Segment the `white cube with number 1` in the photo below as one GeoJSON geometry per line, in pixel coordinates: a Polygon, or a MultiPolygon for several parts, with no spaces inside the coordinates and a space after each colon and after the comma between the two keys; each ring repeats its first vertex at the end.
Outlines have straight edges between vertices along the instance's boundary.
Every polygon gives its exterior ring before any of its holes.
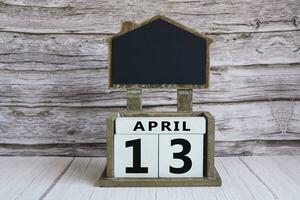
{"type": "Polygon", "coordinates": [[[158,139],[157,135],[143,135],[141,134],[133,135],[115,134],[114,139],[114,167],[115,177],[134,177],[157,178],[158,176],[158,139]]]}

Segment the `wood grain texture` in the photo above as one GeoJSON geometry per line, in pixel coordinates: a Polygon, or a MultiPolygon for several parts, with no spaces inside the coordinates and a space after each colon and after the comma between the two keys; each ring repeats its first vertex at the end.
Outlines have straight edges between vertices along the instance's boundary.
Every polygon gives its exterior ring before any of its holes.
{"type": "Polygon", "coordinates": [[[1,157],[0,160],[1,165],[0,180],[1,189],[0,192],[0,197],[7,199],[39,199],[43,194],[52,184],[59,176],[70,162],[73,158],[67,158],[43,157],[45,158],[37,157],[28,157],[24,158],[18,157],[1,157]]]}
{"type": "Polygon", "coordinates": [[[212,200],[216,199],[233,200],[245,199],[250,200],[280,199],[291,200],[299,198],[299,169],[293,164],[299,164],[299,156],[278,156],[274,157],[263,157],[241,158],[236,157],[220,158],[216,158],[216,166],[223,181],[222,187],[191,187],[145,188],[141,187],[135,188],[130,187],[124,188],[106,188],[94,187],[100,172],[104,170],[105,159],[99,158],[76,158],[70,167],[53,188],[45,197],[45,199],[111,199],[115,200],[120,199],[124,200],[129,199],[164,199],[168,198],[176,200],[180,200],[207,199],[212,200]],[[259,168],[255,166],[256,161],[262,166],[259,168]],[[268,172],[262,174],[262,171],[268,172]]]}
{"type": "MultiPolygon", "coordinates": [[[[194,111],[210,111],[216,118],[216,155],[224,156],[233,155],[300,154],[299,142],[300,128],[300,34],[299,23],[300,9],[299,2],[295,0],[286,1],[282,0],[254,1],[250,0],[232,1],[189,0],[149,1],[144,0],[128,1],[85,1],[79,0],[41,1],[1,0],[0,6],[0,155],[58,155],[105,156],[105,144],[106,118],[110,112],[126,109],[126,90],[108,90],[108,50],[107,39],[120,30],[120,21],[125,20],[134,20],[139,23],[156,14],[163,14],[214,39],[211,50],[211,66],[210,89],[193,90],[194,111]]],[[[176,90],[144,90],[142,103],[147,111],[176,111],[176,90]]]]}
{"type": "MultiPolygon", "coordinates": [[[[294,174],[294,178],[291,178],[291,173],[296,170],[292,163],[292,162],[283,164],[288,160],[293,159],[292,157],[290,158],[285,157],[279,162],[278,159],[270,157],[271,158],[265,157],[255,159],[247,158],[241,158],[241,160],[247,167],[255,176],[260,178],[261,182],[265,185],[268,186],[274,197],[274,199],[298,199],[300,196],[300,187],[295,178],[300,176],[294,174]],[[286,194],[287,187],[291,191],[286,194]],[[275,159],[278,161],[274,161],[275,159]],[[284,167],[280,166],[284,165],[284,167]]],[[[294,164],[296,161],[299,165],[299,156],[294,158],[294,164]]]]}
{"type": "Polygon", "coordinates": [[[46,143],[34,144],[18,144],[10,143],[0,144],[0,156],[58,156],[56,155],[63,156],[85,156],[102,157],[106,157],[106,143],[81,143],[77,142],[75,143],[58,143],[50,144],[46,143]]]}
{"type": "Polygon", "coordinates": [[[69,1],[65,0],[51,2],[45,1],[3,0],[0,5],[1,13],[0,17],[1,19],[0,26],[2,31],[13,32],[40,33],[44,34],[51,33],[70,33],[74,34],[91,33],[110,33],[119,31],[119,25],[121,20],[133,20],[140,21],[151,17],[156,14],[164,14],[180,22],[203,32],[225,33],[238,32],[246,32],[294,30],[298,30],[300,8],[297,0],[293,0],[286,1],[282,0],[278,1],[274,0],[260,1],[243,0],[233,2],[228,0],[222,1],[221,0],[215,1],[206,0],[202,1],[179,0],[162,1],[156,0],[152,1],[140,0],[132,1],[128,0],[120,1],[100,1],[94,0],[86,2],[82,0],[73,0],[69,1]]]}
{"type": "MultiPolygon", "coordinates": [[[[65,107],[39,107],[35,108],[15,107],[1,107],[0,111],[1,115],[1,142],[12,143],[30,144],[49,143],[74,143],[78,142],[85,143],[93,143],[103,141],[106,135],[105,131],[106,119],[108,115],[112,110],[117,111],[125,110],[118,108],[108,108],[86,107],[88,108],[78,107],[71,108],[65,107]]],[[[216,120],[216,141],[231,141],[263,139],[299,139],[300,134],[297,132],[299,128],[300,104],[290,101],[278,101],[274,102],[269,102],[234,103],[222,104],[199,104],[194,106],[194,111],[208,111],[214,115],[216,120]]],[[[169,107],[164,105],[163,107],[151,107],[145,108],[145,111],[176,111],[176,106],[169,107]]]]}
{"type": "Polygon", "coordinates": [[[70,167],[53,188],[53,189],[46,194],[43,199],[90,199],[92,194],[92,190],[98,187],[95,186],[97,180],[100,176],[105,167],[105,158],[92,158],[86,157],[88,158],[75,158],[75,159],[70,167]]]}
{"type": "MultiPolygon", "coordinates": [[[[91,107],[89,106],[105,107],[126,106],[126,91],[121,89],[113,90],[107,88],[107,69],[99,69],[79,70],[45,72],[35,71],[0,70],[0,105],[5,106],[25,106],[29,107],[50,106],[91,107]]],[[[295,65],[284,65],[262,66],[258,65],[243,67],[232,67],[212,68],[211,75],[210,89],[194,90],[193,99],[193,103],[211,103],[253,101],[286,100],[290,100],[299,101],[300,87],[300,64],[295,65]]],[[[143,95],[142,102],[144,106],[155,105],[176,105],[176,90],[169,90],[165,89],[153,90],[143,90],[143,95]]]]}
{"type": "Polygon", "coordinates": [[[48,200],[57,199],[79,199],[83,200],[90,199],[117,200],[121,199],[124,200],[131,199],[162,200],[168,198],[176,200],[191,200],[198,199],[213,200],[218,199],[223,200],[238,200],[242,199],[251,200],[264,200],[268,199],[285,200],[292,200],[299,199],[300,195],[299,168],[300,156],[261,156],[257,157],[236,157],[216,158],[216,166],[222,178],[223,183],[222,187],[189,187],[145,188],[141,187],[137,188],[128,187],[122,188],[106,188],[94,187],[98,179],[105,168],[106,162],[104,158],[94,158],[88,157],[82,158],[50,157],[0,157],[0,197],[7,199],[44,199],[48,200]]]}
{"type": "MultiPolygon", "coordinates": [[[[112,35],[99,35],[91,34],[83,35],[61,34],[49,34],[45,35],[35,34],[27,34],[0,32],[0,69],[31,70],[51,71],[77,69],[91,69],[107,67],[108,53],[108,46],[107,39],[112,35]]],[[[213,35],[209,35],[214,41],[211,45],[211,66],[233,66],[263,64],[291,64],[300,62],[300,49],[299,51],[300,42],[298,38],[300,37],[300,30],[295,31],[272,32],[252,33],[240,33],[213,35]]]]}
{"type": "MultiPolygon", "coordinates": [[[[1,107],[0,111],[2,123],[0,127],[1,135],[1,142],[11,144],[12,153],[17,155],[23,152],[14,151],[14,145],[28,144],[29,152],[34,153],[34,148],[30,152],[31,145],[40,149],[35,152],[39,155],[49,154],[76,155],[88,155],[88,151],[93,155],[104,155],[103,151],[95,149],[95,143],[104,143],[106,132],[106,119],[109,113],[113,110],[115,111],[122,110],[122,108],[80,107],[38,107],[34,108],[16,107],[1,107]],[[48,149],[54,152],[41,152],[41,146],[34,146],[39,144],[50,145],[48,149]],[[66,145],[66,152],[62,154],[63,148],[57,144],[66,145]],[[80,143],[85,143],[85,146],[81,147],[80,143]],[[56,149],[52,144],[58,145],[56,149]],[[87,146],[91,142],[91,147],[87,146]],[[77,147],[75,143],[79,143],[77,147]]],[[[217,155],[239,155],[244,153],[245,155],[258,154],[262,154],[265,147],[266,153],[273,154],[276,152],[280,155],[280,151],[268,149],[270,143],[258,142],[261,140],[274,140],[278,141],[287,140],[295,140],[291,145],[297,144],[300,137],[299,131],[300,111],[300,104],[293,101],[275,101],[263,102],[255,102],[219,104],[198,104],[194,105],[194,110],[206,110],[212,113],[216,119],[216,141],[227,141],[227,144],[217,143],[217,155]],[[255,149],[258,145],[260,149],[255,149]]],[[[176,106],[165,106],[161,107],[148,107],[144,110],[151,111],[176,111],[176,106]]],[[[295,149],[289,147],[291,143],[286,143],[289,145],[283,147],[282,154],[290,153],[294,154],[299,152],[299,145],[294,145],[295,149]]],[[[6,145],[3,154],[7,155],[10,146],[6,145]]]]}

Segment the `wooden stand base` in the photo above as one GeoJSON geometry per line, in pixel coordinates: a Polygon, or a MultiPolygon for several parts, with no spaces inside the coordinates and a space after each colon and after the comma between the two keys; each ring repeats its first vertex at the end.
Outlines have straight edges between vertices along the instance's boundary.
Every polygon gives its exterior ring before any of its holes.
{"type": "Polygon", "coordinates": [[[221,186],[222,182],[220,177],[216,169],[215,170],[215,177],[211,178],[205,178],[207,177],[199,178],[107,178],[106,174],[106,170],[103,171],[102,175],[97,184],[98,186],[103,187],[188,187],[195,186],[193,187],[202,186],[221,186]]]}

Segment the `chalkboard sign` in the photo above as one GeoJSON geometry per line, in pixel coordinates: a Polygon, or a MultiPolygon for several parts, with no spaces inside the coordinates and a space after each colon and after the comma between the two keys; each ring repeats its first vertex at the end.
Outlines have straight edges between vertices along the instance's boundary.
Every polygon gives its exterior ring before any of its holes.
{"type": "Polygon", "coordinates": [[[149,88],[165,87],[174,88],[204,88],[208,87],[209,67],[209,49],[210,39],[194,31],[189,29],[170,19],[162,16],[156,16],[139,25],[137,25],[131,30],[117,34],[110,40],[110,79],[109,83],[110,87],[121,87],[128,88],[132,87],[149,88]]]}
{"type": "Polygon", "coordinates": [[[221,179],[214,165],[214,153],[215,123],[214,118],[209,112],[193,112],[192,107],[193,88],[207,88],[209,80],[209,46],[212,40],[170,19],[162,16],[156,16],[139,25],[132,22],[123,22],[121,32],[113,36],[109,43],[109,86],[115,88],[127,88],[127,111],[112,113],[107,120],[107,167],[98,181],[98,186],[111,187],[132,186],[136,187],[155,186],[164,186],[168,187],[179,186],[221,186],[221,179]],[[142,110],[142,88],[177,88],[177,112],[146,112],[142,110]]]}

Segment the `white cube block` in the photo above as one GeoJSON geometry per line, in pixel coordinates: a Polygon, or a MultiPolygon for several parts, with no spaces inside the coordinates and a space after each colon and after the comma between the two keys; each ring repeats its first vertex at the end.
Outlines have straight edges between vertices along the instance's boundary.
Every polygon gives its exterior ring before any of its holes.
{"type": "Polygon", "coordinates": [[[120,135],[114,134],[114,169],[115,177],[136,177],[143,178],[141,177],[150,178],[158,177],[158,135],[143,135],[139,134],[135,135],[120,135]]]}
{"type": "Polygon", "coordinates": [[[203,117],[120,117],[116,119],[116,134],[176,134],[180,133],[197,134],[206,132],[206,119],[203,117]]]}
{"type": "Polygon", "coordinates": [[[204,134],[175,134],[173,135],[159,135],[159,177],[203,177],[203,148],[204,134]]]}

